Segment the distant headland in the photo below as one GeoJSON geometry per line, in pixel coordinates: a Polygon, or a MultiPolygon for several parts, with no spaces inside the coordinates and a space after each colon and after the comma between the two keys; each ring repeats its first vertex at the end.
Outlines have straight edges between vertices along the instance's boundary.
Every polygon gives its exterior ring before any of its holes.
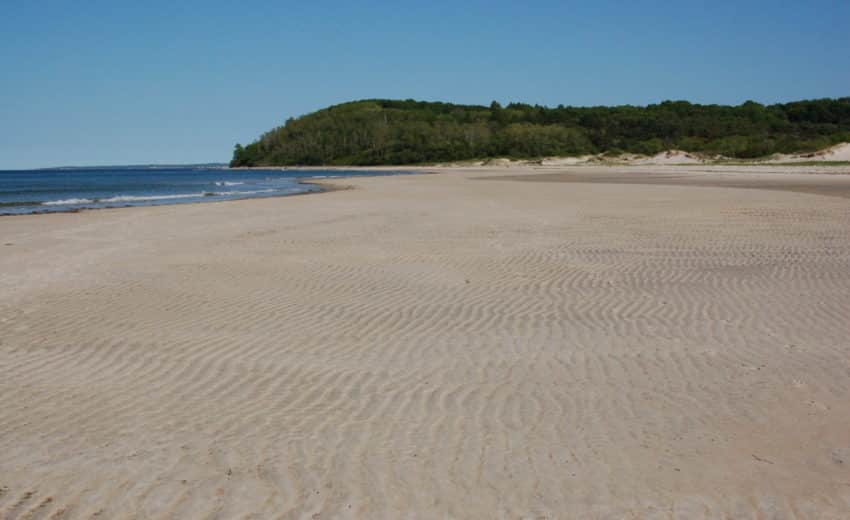
{"type": "Polygon", "coordinates": [[[735,106],[694,104],[686,101],[668,101],[646,106],[549,107],[517,103],[503,106],[496,102],[486,106],[404,100],[365,100],[339,104],[287,121],[246,146],[236,144],[230,166],[359,165],[388,165],[466,161],[496,157],[526,159],[550,157],[611,156],[625,155],[652,156],[675,150],[701,157],[729,159],[751,159],[780,154],[804,154],[826,149],[850,141],[850,97],[764,105],[751,101],[735,106]]]}

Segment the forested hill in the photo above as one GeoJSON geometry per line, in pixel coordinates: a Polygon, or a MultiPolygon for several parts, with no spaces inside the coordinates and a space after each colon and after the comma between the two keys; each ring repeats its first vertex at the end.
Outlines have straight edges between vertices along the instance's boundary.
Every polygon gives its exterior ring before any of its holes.
{"type": "Polygon", "coordinates": [[[648,106],[586,107],[547,107],[513,103],[503,107],[494,101],[489,107],[408,100],[366,100],[340,104],[289,121],[246,146],[236,145],[231,166],[298,165],[376,165],[451,161],[500,156],[515,157],[567,156],[606,152],[629,152],[651,155],[671,148],[741,158],[759,157],[775,153],[809,152],[850,140],[850,97],[793,102],[766,106],[751,101],[738,106],[700,105],[682,101],[669,101],[648,106]]]}

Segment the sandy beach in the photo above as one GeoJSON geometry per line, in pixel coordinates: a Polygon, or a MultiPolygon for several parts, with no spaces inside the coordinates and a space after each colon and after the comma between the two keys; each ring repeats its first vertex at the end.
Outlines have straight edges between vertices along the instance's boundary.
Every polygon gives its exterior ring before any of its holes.
{"type": "Polygon", "coordinates": [[[0,519],[78,518],[612,518],[849,518],[850,499],[850,178],[850,166],[693,166],[444,168],[438,174],[334,180],[350,189],[306,196],[0,218],[0,519]]]}

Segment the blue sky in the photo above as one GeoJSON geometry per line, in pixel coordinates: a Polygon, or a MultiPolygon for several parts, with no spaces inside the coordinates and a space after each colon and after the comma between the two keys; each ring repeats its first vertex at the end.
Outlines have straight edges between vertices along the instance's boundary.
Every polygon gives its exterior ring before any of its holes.
{"type": "Polygon", "coordinates": [[[246,143],[285,120],[335,103],[362,98],[409,98],[483,104],[514,101],[552,105],[646,104],[674,98],[706,103],[737,104],[749,99],[769,103],[809,98],[850,96],[850,3],[846,1],[710,1],[702,2],[594,1],[342,2],[106,1],[0,1],[0,170],[60,165],[204,162],[229,160],[234,142],[246,143]]]}

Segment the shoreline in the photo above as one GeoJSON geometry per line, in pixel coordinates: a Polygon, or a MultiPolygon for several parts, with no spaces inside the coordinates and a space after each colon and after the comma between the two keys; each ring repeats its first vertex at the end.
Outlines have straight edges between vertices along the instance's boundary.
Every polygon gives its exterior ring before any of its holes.
{"type": "MultiPolygon", "coordinates": [[[[495,177],[479,177],[480,179],[532,181],[536,182],[555,177],[574,177],[567,181],[561,180],[557,182],[573,182],[596,183],[613,181],[603,178],[605,174],[629,174],[631,178],[612,182],[622,184],[664,183],[650,177],[651,175],[682,174],[692,178],[691,186],[698,187],[699,175],[720,175],[729,178],[728,187],[781,190],[823,195],[829,188],[815,187],[809,190],[803,185],[797,189],[785,188],[780,185],[766,186],[743,182],[736,183],[734,179],[745,179],[749,176],[804,176],[811,180],[812,176],[821,175],[838,178],[850,175],[850,165],[826,166],[797,165],[785,166],[768,164],[747,166],[722,164],[712,165],[689,164],[685,165],[666,164],[662,165],[631,164],[625,165],[594,164],[590,165],[552,166],[533,164],[512,164],[492,166],[481,165],[471,166],[438,165],[434,166],[410,166],[402,168],[394,166],[360,167],[353,166],[279,167],[244,167],[223,169],[242,170],[328,171],[398,171],[400,175],[409,176],[448,174],[495,174],[495,177]]],[[[162,207],[240,202],[249,200],[276,199],[354,189],[353,185],[340,183],[339,180],[382,178],[386,176],[359,175],[355,177],[313,178],[297,178],[297,184],[319,186],[320,190],[260,197],[250,197],[221,200],[204,200],[188,202],[117,206],[63,210],[0,214],[0,219],[7,217],[42,216],[52,214],[74,214],[108,210],[127,210],[137,208],[162,207]]],[[[674,185],[688,185],[688,182],[675,182],[674,185]]],[[[850,197],[842,188],[842,197],[850,197]]],[[[710,182],[706,187],[714,185],[710,182]]]]}
{"type": "MultiPolygon", "coordinates": [[[[324,193],[349,189],[354,187],[332,182],[324,182],[344,179],[353,177],[340,176],[330,179],[312,178],[295,178],[296,184],[319,186],[319,190],[258,197],[233,198],[221,200],[202,200],[187,202],[157,203],[139,205],[107,206],[95,208],[82,208],[63,210],[56,210],[34,211],[27,213],[0,213],[0,218],[55,214],[73,214],[96,211],[109,210],[125,210],[133,208],[159,207],[185,205],[208,204],[215,204],[260,199],[269,199],[319,194],[324,193]]],[[[355,178],[371,178],[380,176],[359,175],[355,178]]],[[[417,175],[423,173],[411,171],[410,175],[417,175]]],[[[275,168],[257,168],[261,170],[267,170],[275,168]]],[[[406,170],[399,173],[407,176],[406,170]]]]}

